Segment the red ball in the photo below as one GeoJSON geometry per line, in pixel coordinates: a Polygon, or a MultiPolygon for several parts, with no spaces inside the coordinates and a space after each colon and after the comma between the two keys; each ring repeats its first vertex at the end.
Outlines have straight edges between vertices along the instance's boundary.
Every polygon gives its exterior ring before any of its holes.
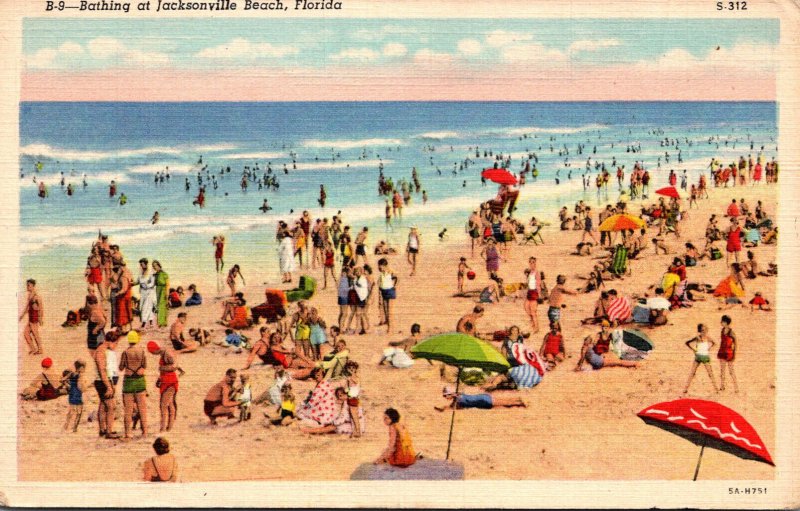
{"type": "Polygon", "coordinates": [[[470,270],[467,274],[468,281],[469,280],[474,280],[476,276],[476,274],[475,272],[470,270]]]}

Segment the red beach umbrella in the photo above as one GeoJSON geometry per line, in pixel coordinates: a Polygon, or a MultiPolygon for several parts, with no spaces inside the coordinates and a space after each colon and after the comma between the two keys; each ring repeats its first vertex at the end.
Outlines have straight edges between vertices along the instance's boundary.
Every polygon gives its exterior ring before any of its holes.
{"type": "Polygon", "coordinates": [[[659,427],[701,446],[701,450],[693,480],[697,479],[703,451],[706,446],[730,453],[741,458],[763,462],[773,466],[775,465],[765,445],[755,430],[740,414],[716,402],[694,399],[680,399],[655,404],[645,408],[637,414],[647,424],[659,427]]]}
{"type": "Polygon", "coordinates": [[[677,189],[673,186],[662,188],[655,191],[656,194],[668,197],[679,199],[681,198],[679,193],[677,189]]]}
{"type": "Polygon", "coordinates": [[[494,168],[487,168],[482,171],[482,177],[498,184],[505,185],[516,185],[518,182],[517,178],[506,169],[494,168]]]}

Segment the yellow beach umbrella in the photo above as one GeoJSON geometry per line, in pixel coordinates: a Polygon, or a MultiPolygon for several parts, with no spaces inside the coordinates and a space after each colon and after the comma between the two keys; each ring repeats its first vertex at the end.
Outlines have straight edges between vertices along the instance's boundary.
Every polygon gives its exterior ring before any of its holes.
{"type": "Polygon", "coordinates": [[[608,218],[600,224],[599,229],[601,231],[613,231],[634,230],[644,228],[647,224],[641,219],[628,214],[616,214],[608,218]]]}

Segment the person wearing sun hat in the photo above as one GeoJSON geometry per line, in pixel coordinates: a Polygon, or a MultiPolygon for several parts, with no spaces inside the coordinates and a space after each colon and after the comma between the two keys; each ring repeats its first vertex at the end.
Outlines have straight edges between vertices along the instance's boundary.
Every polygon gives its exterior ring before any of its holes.
{"type": "Polygon", "coordinates": [[[142,435],[146,436],[148,431],[145,370],[147,366],[146,361],[146,354],[143,348],[139,345],[140,337],[137,331],[133,330],[127,334],[127,340],[130,346],[122,354],[120,359],[119,370],[123,372],[123,396],[125,439],[129,439],[134,421],[134,413],[137,413],[142,427],[142,435]]]}
{"type": "Polygon", "coordinates": [[[177,364],[177,355],[174,350],[168,347],[163,349],[156,341],[150,341],[147,345],[147,349],[149,353],[160,356],[159,365],[159,377],[156,384],[160,391],[160,412],[161,418],[160,427],[160,431],[170,431],[176,419],[177,403],[176,397],[179,385],[178,373],[183,374],[184,372],[177,364]]]}

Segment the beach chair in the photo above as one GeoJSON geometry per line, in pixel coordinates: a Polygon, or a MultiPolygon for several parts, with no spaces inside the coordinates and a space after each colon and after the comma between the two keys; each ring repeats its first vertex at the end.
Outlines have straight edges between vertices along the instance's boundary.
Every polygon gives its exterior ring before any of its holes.
{"type": "Polygon", "coordinates": [[[314,296],[316,288],[316,280],[309,276],[302,275],[299,280],[298,287],[286,292],[286,298],[290,303],[302,300],[307,300],[314,296]]]}
{"type": "Polygon", "coordinates": [[[610,270],[612,274],[619,276],[625,275],[627,271],[628,253],[628,249],[621,245],[617,245],[614,254],[610,270]]]}
{"type": "Polygon", "coordinates": [[[261,317],[265,318],[267,322],[274,322],[279,320],[279,317],[286,316],[286,306],[288,302],[284,291],[277,289],[265,289],[266,298],[265,302],[251,309],[254,324],[258,322],[261,317]]]}
{"type": "Polygon", "coordinates": [[[527,245],[529,242],[533,242],[537,246],[541,241],[541,244],[545,244],[541,235],[542,226],[537,226],[534,231],[526,235],[522,243],[523,245],[527,245]],[[538,237],[539,242],[536,241],[538,237]]]}
{"type": "Polygon", "coordinates": [[[346,355],[337,356],[331,361],[331,365],[327,369],[325,373],[325,379],[330,380],[343,378],[345,365],[349,359],[349,355],[345,354],[346,355]]]}

